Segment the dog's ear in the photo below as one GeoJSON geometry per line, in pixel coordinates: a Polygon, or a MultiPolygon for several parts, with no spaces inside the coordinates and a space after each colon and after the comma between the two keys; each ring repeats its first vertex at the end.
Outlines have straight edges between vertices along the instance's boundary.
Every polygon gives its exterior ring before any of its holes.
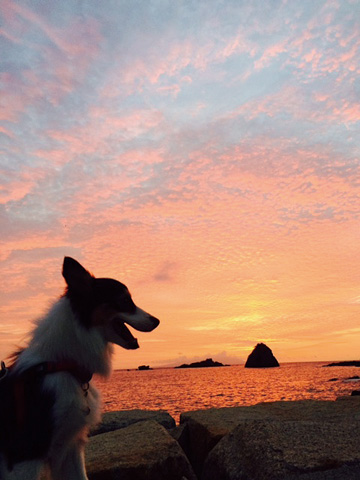
{"type": "Polygon", "coordinates": [[[63,264],[62,274],[65,280],[69,290],[82,294],[90,293],[93,282],[94,277],[77,261],[70,257],[65,257],[63,264]]]}

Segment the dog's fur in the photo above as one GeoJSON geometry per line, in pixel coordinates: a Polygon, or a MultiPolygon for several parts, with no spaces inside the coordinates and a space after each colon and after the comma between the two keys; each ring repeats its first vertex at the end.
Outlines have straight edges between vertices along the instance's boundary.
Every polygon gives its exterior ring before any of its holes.
{"type": "Polygon", "coordinates": [[[84,447],[90,428],[100,421],[99,396],[90,379],[93,374],[108,376],[111,370],[112,342],[129,350],[138,348],[138,342],[132,335],[124,322],[136,329],[144,332],[153,330],[160,323],[157,319],[136,307],[126,286],[113,279],[95,278],[76,261],[66,256],[63,265],[63,273],[67,286],[65,293],[52,307],[46,316],[38,322],[27,348],[16,355],[6,377],[0,380],[0,400],[11,410],[0,414],[0,480],[36,480],[41,472],[46,472],[47,478],[54,480],[87,480],[84,462],[84,447]],[[6,388],[13,391],[3,393],[6,388]]]}

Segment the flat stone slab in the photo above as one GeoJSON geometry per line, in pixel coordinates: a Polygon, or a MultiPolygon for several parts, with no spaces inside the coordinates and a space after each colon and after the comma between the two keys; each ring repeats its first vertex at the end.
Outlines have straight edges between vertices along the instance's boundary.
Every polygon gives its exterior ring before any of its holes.
{"type": "Polygon", "coordinates": [[[187,458],[179,445],[163,427],[154,421],[142,421],[123,428],[91,437],[86,449],[86,463],[89,480],[183,480],[183,476],[188,480],[197,480],[187,458]]]}
{"type": "Polygon", "coordinates": [[[120,429],[141,421],[152,420],[158,423],[167,429],[171,429],[176,426],[176,422],[170,415],[168,412],[161,410],[145,410],[135,409],[132,410],[108,412],[103,415],[101,424],[91,432],[92,435],[96,435],[120,429]]]}

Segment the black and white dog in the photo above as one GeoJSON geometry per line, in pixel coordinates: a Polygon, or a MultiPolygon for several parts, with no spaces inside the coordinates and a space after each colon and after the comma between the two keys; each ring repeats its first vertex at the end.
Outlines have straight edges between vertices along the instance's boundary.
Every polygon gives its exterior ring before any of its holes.
{"type": "Polygon", "coordinates": [[[9,369],[2,368],[0,379],[0,480],[36,480],[43,471],[52,480],[87,480],[84,462],[84,448],[90,428],[100,421],[99,395],[91,382],[92,374],[107,376],[111,373],[112,342],[129,350],[138,348],[137,341],[125,324],[144,332],[151,331],[158,326],[159,320],[137,307],[134,303],[126,286],[116,280],[105,278],[95,278],[74,259],[65,256],[62,272],[67,285],[65,293],[37,324],[27,348],[16,354],[9,369]]]}

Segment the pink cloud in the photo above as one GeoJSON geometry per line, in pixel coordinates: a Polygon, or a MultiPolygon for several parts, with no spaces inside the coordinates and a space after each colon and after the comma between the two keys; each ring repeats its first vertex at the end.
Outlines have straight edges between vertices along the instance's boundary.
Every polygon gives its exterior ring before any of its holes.
{"type": "Polygon", "coordinates": [[[204,71],[211,65],[224,62],[229,57],[240,53],[254,56],[256,49],[255,44],[246,38],[244,34],[237,33],[234,37],[222,39],[218,42],[212,39],[202,43],[198,42],[196,38],[189,38],[178,43],[171,42],[163,47],[161,55],[158,54],[158,45],[155,50],[149,48],[145,58],[140,57],[123,62],[119,61],[119,66],[113,70],[110,78],[100,94],[105,98],[120,97],[124,95],[124,86],[127,86],[126,96],[142,89],[147,85],[158,85],[161,92],[170,92],[177,95],[183,84],[193,81],[189,75],[181,76],[182,71],[188,66],[200,71],[204,71]],[[177,77],[173,85],[162,84],[163,79],[166,83],[180,75],[181,82],[177,77]]]}
{"type": "Polygon", "coordinates": [[[66,151],[59,149],[38,149],[40,150],[35,150],[31,153],[35,156],[40,159],[44,160],[53,166],[59,167],[65,164],[70,160],[68,155],[66,151]]]}
{"type": "Polygon", "coordinates": [[[0,103],[0,120],[4,120],[10,122],[14,122],[17,120],[19,113],[23,112],[25,108],[25,98],[22,89],[23,86],[21,81],[18,80],[18,78],[11,74],[6,72],[2,72],[4,73],[0,73],[0,81],[2,85],[0,103]]]}
{"type": "Polygon", "coordinates": [[[314,96],[315,101],[318,102],[324,102],[330,99],[330,95],[322,93],[315,93],[314,96]]]}
{"type": "Polygon", "coordinates": [[[111,109],[107,109],[104,107],[92,107],[89,111],[88,120],[85,126],[71,128],[69,131],[60,131],[52,130],[47,132],[48,136],[66,145],[68,155],[72,156],[76,154],[90,154],[96,152],[107,150],[107,143],[114,135],[120,139],[133,139],[158,126],[163,120],[162,114],[154,110],[135,110],[128,113],[117,114],[111,109]]]}
{"type": "Polygon", "coordinates": [[[269,94],[262,97],[251,100],[242,105],[231,113],[230,116],[234,116],[241,115],[250,120],[257,117],[260,114],[264,113],[272,117],[285,111],[292,111],[295,115],[299,115],[303,108],[302,93],[301,89],[290,85],[278,92],[269,94]]]}
{"type": "Polygon", "coordinates": [[[350,103],[345,101],[341,107],[339,108],[334,108],[333,112],[335,117],[339,118],[339,117],[346,123],[355,123],[360,122],[360,103],[354,104],[348,104],[350,103]]]}
{"type": "Polygon", "coordinates": [[[55,105],[59,104],[62,98],[71,92],[83,81],[90,66],[99,53],[99,46],[102,40],[99,24],[93,19],[74,18],[69,24],[60,28],[50,24],[48,20],[24,5],[7,1],[2,2],[0,7],[6,19],[3,27],[2,34],[11,41],[17,43],[25,43],[37,60],[37,69],[27,68],[18,71],[16,78],[7,79],[3,74],[4,90],[2,94],[2,105],[1,118],[10,121],[15,121],[22,112],[30,105],[35,105],[40,101],[46,100],[55,105]],[[33,34],[37,35],[39,30],[49,42],[43,42],[40,49],[39,43],[33,39],[33,34]]]}
{"type": "Polygon", "coordinates": [[[38,226],[33,228],[28,222],[26,230],[26,236],[24,236],[24,224],[19,226],[18,230],[12,233],[11,238],[7,239],[3,241],[0,256],[0,261],[7,261],[11,255],[18,251],[31,252],[35,250],[43,251],[59,248],[59,251],[63,251],[67,248],[70,250],[64,239],[64,232],[56,230],[50,226],[48,231],[44,231],[38,226]]]}
{"type": "Polygon", "coordinates": [[[98,23],[93,19],[75,19],[65,28],[58,28],[53,25],[50,25],[46,19],[25,6],[16,2],[5,0],[3,6],[8,22],[10,29],[16,20],[17,15],[28,23],[34,28],[41,30],[54,45],[60,50],[67,55],[76,57],[80,60],[85,55],[87,56],[88,49],[94,47],[101,40],[100,31],[98,27],[98,23]]]}
{"type": "Polygon", "coordinates": [[[5,204],[11,201],[15,201],[19,200],[23,198],[31,191],[35,184],[36,183],[32,181],[20,180],[16,180],[6,184],[0,185],[0,204],[5,204]]]}
{"type": "Polygon", "coordinates": [[[326,93],[331,90],[328,87],[326,92],[315,92],[308,96],[305,90],[299,86],[288,85],[277,92],[266,95],[262,97],[250,100],[229,114],[229,118],[240,115],[249,120],[256,118],[261,114],[265,114],[272,117],[286,113],[290,114],[296,119],[311,120],[316,122],[335,123],[341,122],[350,123],[356,123],[359,119],[359,104],[355,99],[352,104],[347,100],[343,99],[342,95],[326,93]]]}
{"type": "Polygon", "coordinates": [[[101,95],[109,98],[123,95],[123,85],[127,87],[127,95],[143,89],[145,84],[155,85],[159,83],[161,76],[172,77],[179,73],[181,70],[191,63],[192,44],[188,41],[182,44],[170,45],[168,51],[163,51],[161,56],[150,51],[146,59],[136,58],[125,64],[119,62],[118,67],[113,69],[110,78],[102,90],[101,95]]]}
{"type": "Polygon", "coordinates": [[[6,128],[2,126],[0,126],[0,133],[2,133],[10,138],[14,139],[13,138],[15,137],[13,132],[6,128]]]}
{"type": "Polygon", "coordinates": [[[116,158],[123,165],[128,165],[136,163],[143,165],[154,165],[165,162],[164,154],[159,150],[141,149],[143,150],[130,150],[116,158]]]}
{"type": "MultiPolygon", "coordinates": [[[[5,205],[22,201],[28,196],[32,195],[36,198],[41,187],[44,183],[51,182],[58,171],[56,167],[58,167],[64,164],[64,154],[56,151],[41,151],[31,152],[31,155],[37,155],[39,159],[46,158],[46,164],[38,161],[33,161],[33,165],[25,166],[20,171],[16,171],[3,169],[3,176],[4,180],[0,186],[0,204],[5,205]]],[[[22,208],[15,205],[11,207],[12,215],[20,218],[26,214],[21,214],[22,208]]],[[[43,204],[45,205],[47,199],[43,198],[43,204]]],[[[35,160],[35,156],[31,158],[35,160]]]]}
{"type": "Polygon", "coordinates": [[[248,39],[247,40],[243,34],[239,33],[235,38],[229,39],[227,43],[219,54],[219,57],[227,58],[233,56],[231,55],[237,54],[241,52],[248,52],[252,55],[256,54],[255,53],[255,44],[250,43],[248,39]]]}
{"type": "Polygon", "coordinates": [[[9,23],[12,24],[15,20],[16,15],[43,31],[52,42],[60,48],[61,48],[62,44],[61,40],[57,34],[56,35],[55,29],[50,28],[45,20],[31,10],[20,4],[5,0],[5,11],[7,12],[8,16],[9,23]]]}
{"type": "MultiPolygon", "coordinates": [[[[357,170],[347,171],[347,164],[340,154],[335,154],[333,150],[322,145],[313,145],[307,149],[295,147],[291,140],[259,137],[228,150],[215,159],[207,153],[200,151],[193,154],[193,162],[182,169],[176,184],[186,203],[190,198],[200,215],[206,215],[200,204],[206,199],[206,204],[211,203],[209,211],[213,217],[214,210],[228,212],[229,216],[236,215],[232,207],[238,209],[242,224],[256,225],[258,220],[269,226],[274,224],[298,228],[301,223],[328,222],[328,223],[350,221],[356,217],[356,186],[357,170]],[[215,206],[209,199],[216,198],[215,206]],[[185,185],[190,187],[187,195],[185,185]],[[235,201],[231,205],[231,197],[235,201]]],[[[167,211],[171,212],[174,208],[169,206],[167,211]]],[[[176,204],[182,203],[179,196],[176,204]]]]}
{"type": "Polygon", "coordinates": [[[287,51],[287,47],[288,41],[287,39],[285,40],[280,42],[265,49],[260,59],[255,61],[254,66],[255,70],[259,70],[269,65],[273,58],[275,58],[281,54],[287,51]]]}
{"type": "Polygon", "coordinates": [[[0,36],[2,36],[6,38],[8,40],[13,43],[18,44],[22,43],[22,40],[14,35],[13,35],[9,32],[2,28],[0,28],[0,36]]]}

